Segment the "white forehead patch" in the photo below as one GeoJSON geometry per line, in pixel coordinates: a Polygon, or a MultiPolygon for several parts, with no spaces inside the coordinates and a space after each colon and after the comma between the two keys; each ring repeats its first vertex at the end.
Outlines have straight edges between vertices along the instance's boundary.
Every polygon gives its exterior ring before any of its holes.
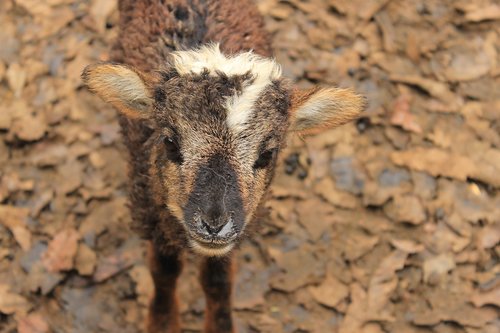
{"type": "Polygon", "coordinates": [[[219,44],[209,44],[194,50],[173,52],[173,64],[177,71],[180,75],[192,73],[199,74],[206,70],[211,74],[215,76],[217,72],[222,72],[229,76],[236,75],[243,75],[249,72],[252,74],[254,81],[249,85],[244,88],[242,92],[236,93],[227,99],[226,103],[227,113],[227,124],[234,132],[238,132],[245,128],[245,124],[253,109],[254,103],[265,88],[275,80],[281,77],[281,68],[274,59],[263,57],[256,54],[250,51],[228,56],[220,52],[219,44]]]}

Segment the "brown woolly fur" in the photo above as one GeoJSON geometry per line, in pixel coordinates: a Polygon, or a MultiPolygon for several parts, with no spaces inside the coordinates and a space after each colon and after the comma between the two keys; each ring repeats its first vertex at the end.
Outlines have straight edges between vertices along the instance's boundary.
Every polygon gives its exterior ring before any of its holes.
{"type": "Polygon", "coordinates": [[[230,332],[234,332],[232,328],[231,310],[231,306],[230,302],[232,291],[231,287],[233,282],[234,271],[231,258],[222,258],[210,257],[203,260],[200,272],[200,282],[205,293],[206,297],[206,319],[204,332],[209,333],[230,332]]]}
{"type": "Polygon", "coordinates": [[[146,325],[149,332],[180,332],[178,312],[178,304],[175,292],[175,287],[177,279],[181,271],[182,263],[178,254],[163,256],[150,242],[148,250],[149,260],[149,265],[155,285],[155,294],[152,300],[149,314],[146,325]],[[164,329],[168,327],[168,331],[164,329]]]}
{"type": "Polygon", "coordinates": [[[117,109],[125,143],[129,151],[130,208],[134,227],[150,244],[149,261],[155,289],[146,326],[149,332],[180,333],[175,286],[182,267],[182,252],[189,249],[202,257],[200,280],[206,296],[205,333],[232,333],[231,300],[233,275],[232,252],[246,235],[258,231],[258,218],[275,170],[276,162],[289,130],[302,133],[338,126],[355,118],[363,108],[364,100],[349,89],[317,88],[303,91],[295,90],[281,75],[281,67],[271,57],[269,39],[256,7],[248,0],[120,0],[119,5],[120,14],[119,35],[112,51],[112,62],[89,65],[82,74],[83,81],[91,90],[117,109]]]}

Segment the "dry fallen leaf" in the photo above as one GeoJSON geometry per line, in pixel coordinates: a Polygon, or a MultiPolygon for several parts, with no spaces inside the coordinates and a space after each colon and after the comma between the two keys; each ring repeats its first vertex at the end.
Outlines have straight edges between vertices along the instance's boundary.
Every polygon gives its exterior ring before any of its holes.
{"type": "Polygon", "coordinates": [[[392,75],[390,78],[392,81],[404,83],[418,86],[426,91],[431,95],[447,103],[450,107],[454,108],[458,108],[462,103],[458,96],[452,92],[450,90],[446,84],[436,81],[418,76],[408,75],[392,75]]]}
{"type": "Polygon", "coordinates": [[[65,194],[70,193],[74,191],[80,187],[82,183],[83,172],[83,168],[84,168],[83,164],[78,161],[71,161],[59,166],[58,171],[59,172],[60,184],[58,188],[61,193],[65,194]]]}
{"type": "MultiPolygon", "coordinates": [[[[252,241],[239,248],[233,307],[242,311],[235,324],[239,332],[255,331],[265,333],[299,332],[382,333],[498,333],[498,273],[500,197],[500,139],[498,118],[500,103],[497,88],[500,78],[498,0],[416,1],[409,4],[388,0],[259,0],[278,60],[287,77],[306,89],[318,84],[351,87],[367,97],[368,108],[356,122],[306,138],[292,137],[274,178],[274,195],[266,204],[274,208],[271,222],[265,216],[252,241]]],[[[0,0],[0,207],[27,207],[14,222],[4,223],[5,214],[0,214],[0,281],[10,284],[9,293],[25,298],[26,311],[6,315],[0,312],[0,331],[27,333],[140,331],[153,286],[140,245],[118,248],[134,236],[127,226],[131,218],[126,199],[127,155],[117,114],[82,87],[80,72],[86,64],[113,58],[117,50],[109,52],[120,23],[115,0],[0,0]],[[41,258],[52,238],[67,227],[75,227],[81,235],[70,271],[48,272],[41,258]]],[[[203,332],[202,316],[205,304],[194,257],[188,256],[177,291],[185,331],[203,332]]],[[[164,38],[158,41],[139,40],[174,48],[183,38],[169,38],[160,25],[152,28],[164,38]]],[[[189,30],[200,12],[188,9],[188,16],[174,29],[189,30]]],[[[166,8],[174,14],[184,14],[175,7],[166,8]]]]}
{"type": "Polygon", "coordinates": [[[477,307],[481,307],[485,305],[494,305],[498,307],[500,307],[500,286],[490,291],[482,292],[478,292],[473,295],[471,299],[472,303],[477,307]]]}
{"type": "Polygon", "coordinates": [[[409,167],[411,169],[419,171],[424,171],[434,176],[443,176],[455,178],[459,180],[465,181],[469,175],[475,174],[477,169],[476,165],[472,160],[467,157],[450,152],[434,148],[429,148],[418,147],[404,151],[396,151],[391,154],[391,159],[396,165],[409,167]]]}
{"type": "Polygon", "coordinates": [[[119,249],[113,254],[99,260],[93,275],[93,280],[96,282],[102,282],[129,268],[140,259],[142,255],[136,248],[127,248],[119,249]]]}
{"type": "Polygon", "coordinates": [[[443,73],[449,82],[476,80],[490,72],[496,65],[496,50],[494,47],[491,51],[488,42],[482,42],[480,43],[471,43],[467,44],[462,47],[458,46],[449,51],[451,56],[450,62],[443,68],[443,73]],[[490,56],[489,52],[493,52],[490,56]]]}
{"type": "Polygon", "coordinates": [[[140,265],[142,266],[135,266],[129,273],[131,277],[135,283],[135,290],[138,297],[138,302],[144,306],[148,306],[150,301],[152,298],[154,291],[154,284],[149,270],[147,267],[140,265]]]}
{"type": "Polygon", "coordinates": [[[421,133],[422,129],[420,125],[416,122],[414,117],[410,111],[411,95],[407,94],[402,94],[395,100],[393,108],[393,112],[390,120],[391,124],[400,126],[405,130],[417,133],[421,133]]]}
{"type": "Polygon", "coordinates": [[[486,20],[496,20],[500,19],[500,5],[492,3],[484,7],[478,8],[476,8],[466,13],[465,18],[468,21],[474,22],[478,22],[486,20]]]}
{"type": "Polygon", "coordinates": [[[324,177],[323,179],[314,185],[314,191],[329,202],[334,205],[342,208],[353,209],[357,206],[357,197],[347,192],[338,190],[335,186],[335,184],[330,177],[324,177]]]}
{"type": "Polygon", "coordinates": [[[75,260],[75,267],[79,274],[85,276],[92,275],[94,271],[96,264],[96,259],[97,257],[95,252],[89,247],[85,243],[81,243],[78,247],[77,254],[75,260]]]}
{"type": "Polygon", "coordinates": [[[466,327],[482,327],[488,323],[498,319],[498,311],[490,307],[476,308],[469,303],[468,296],[463,291],[454,292],[448,289],[442,288],[436,288],[431,292],[427,293],[426,301],[429,305],[413,314],[412,322],[417,325],[433,326],[437,324],[441,321],[452,321],[466,327]]]}
{"type": "Polygon", "coordinates": [[[247,263],[245,271],[240,271],[235,282],[236,291],[235,289],[234,307],[237,309],[250,310],[260,307],[265,304],[266,301],[264,296],[270,290],[269,282],[270,270],[263,269],[259,266],[247,263]]]}
{"type": "Polygon", "coordinates": [[[390,241],[393,246],[398,249],[405,252],[410,254],[422,252],[425,248],[422,244],[419,244],[412,240],[396,239],[391,239],[390,241]]]}
{"type": "Polygon", "coordinates": [[[35,141],[41,139],[45,134],[47,130],[47,125],[45,119],[39,115],[35,116],[29,115],[23,115],[20,119],[15,120],[11,130],[20,140],[27,141],[35,141]]]}
{"type": "Polygon", "coordinates": [[[349,288],[343,283],[333,276],[327,275],[324,281],[318,286],[313,287],[309,287],[309,290],[315,300],[319,303],[326,306],[334,308],[344,299],[349,295],[349,288]]]}
{"type": "Polygon", "coordinates": [[[30,303],[23,297],[15,293],[10,291],[10,286],[6,284],[0,284],[0,312],[7,315],[14,314],[21,315],[26,314],[31,307],[30,303]]]}
{"type": "Polygon", "coordinates": [[[18,322],[18,333],[46,333],[49,331],[49,327],[46,321],[43,316],[39,313],[32,313],[27,316],[19,319],[18,322]]]}
{"type": "Polygon", "coordinates": [[[17,98],[21,97],[26,81],[27,74],[23,67],[17,63],[12,63],[8,68],[6,72],[7,81],[10,87],[14,94],[17,98]]]}
{"type": "Polygon", "coordinates": [[[421,202],[417,197],[410,195],[400,195],[402,196],[397,196],[390,202],[384,206],[384,211],[387,216],[393,220],[397,222],[405,222],[410,223],[416,225],[423,223],[426,219],[426,213],[424,208],[421,202]]]}
{"type": "Polygon", "coordinates": [[[442,275],[446,273],[455,268],[456,265],[453,256],[449,254],[444,253],[439,255],[426,259],[423,264],[423,269],[424,277],[423,275],[424,282],[433,282],[442,275]]]}
{"type": "Polygon", "coordinates": [[[334,212],[331,206],[312,196],[309,200],[297,202],[297,212],[299,215],[300,224],[305,228],[311,237],[312,240],[316,241],[330,228],[333,223],[333,219],[329,215],[334,212]]]}
{"type": "Polygon", "coordinates": [[[396,272],[404,267],[408,253],[400,250],[396,250],[384,258],[374,273],[370,280],[368,290],[368,304],[367,311],[370,318],[374,320],[394,320],[393,316],[388,312],[387,305],[392,292],[394,291],[398,283],[398,279],[396,272]]]}
{"type": "Polygon", "coordinates": [[[26,220],[30,212],[29,208],[17,207],[5,205],[0,205],[0,223],[7,227],[12,233],[14,237],[18,243],[24,251],[28,251],[31,246],[31,235],[30,231],[26,228],[26,220]]]}
{"type": "Polygon", "coordinates": [[[321,276],[324,272],[324,268],[318,260],[313,255],[311,251],[308,251],[306,246],[304,246],[299,248],[285,253],[273,251],[270,252],[276,262],[281,270],[282,271],[271,278],[271,285],[276,289],[288,292],[293,291],[303,286],[317,282],[319,276],[321,276]]]}
{"type": "Polygon", "coordinates": [[[370,251],[377,245],[381,238],[377,235],[369,235],[365,232],[358,229],[356,229],[345,235],[339,235],[340,239],[338,240],[342,246],[341,249],[343,250],[345,258],[350,261],[354,261],[360,258],[366,254],[370,251]]]}
{"type": "Polygon", "coordinates": [[[382,32],[384,49],[387,53],[391,53],[395,52],[397,47],[395,41],[396,37],[396,33],[393,25],[387,12],[383,11],[375,15],[375,20],[379,26],[382,32]]]}
{"type": "Polygon", "coordinates": [[[72,269],[74,266],[74,261],[78,246],[78,241],[80,237],[79,233],[74,229],[67,229],[58,233],[49,244],[46,252],[42,254],[42,261],[47,271],[53,273],[72,269]]]}
{"type": "Polygon", "coordinates": [[[500,224],[498,223],[495,225],[487,226],[483,229],[478,232],[477,239],[477,243],[479,248],[484,249],[488,249],[492,248],[500,242],[500,224]]]}
{"type": "Polygon", "coordinates": [[[366,292],[363,288],[359,283],[356,282],[352,284],[351,283],[350,288],[351,302],[347,310],[346,315],[344,319],[340,324],[339,333],[349,333],[360,332],[365,323],[367,319],[366,313],[367,301],[367,296],[366,292]]]}
{"type": "Polygon", "coordinates": [[[113,11],[117,9],[117,0],[93,0],[90,9],[90,13],[96,23],[96,27],[100,33],[104,32],[106,28],[106,21],[108,17],[113,11]]]}
{"type": "Polygon", "coordinates": [[[4,76],[6,71],[6,67],[3,61],[0,60],[0,80],[1,82],[4,76]]]}
{"type": "MultiPolygon", "coordinates": [[[[352,1],[351,7],[349,7],[352,14],[356,14],[365,20],[369,20],[387,4],[391,0],[370,0],[364,1],[352,1]]],[[[349,1],[343,3],[349,3],[349,1]]]]}

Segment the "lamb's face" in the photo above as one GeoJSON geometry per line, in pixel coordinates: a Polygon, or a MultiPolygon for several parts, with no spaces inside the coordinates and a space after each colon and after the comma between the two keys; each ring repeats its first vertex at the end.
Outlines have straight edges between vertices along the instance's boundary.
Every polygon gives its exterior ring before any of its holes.
{"type": "Polygon", "coordinates": [[[269,185],[275,168],[277,155],[289,130],[299,132],[336,126],[355,118],[363,107],[363,99],[349,90],[329,88],[302,91],[290,89],[283,81],[279,67],[273,60],[259,57],[249,52],[232,57],[223,56],[216,45],[193,51],[176,52],[167,70],[154,78],[122,65],[100,64],[88,67],[82,76],[89,87],[127,116],[146,119],[155,129],[150,163],[152,179],[162,188],[161,199],[166,208],[185,228],[190,244],[195,251],[208,256],[219,256],[228,253],[241,237],[247,223],[250,223],[269,185]]]}
{"type": "Polygon", "coordinates": [[[251,220],[270,183],[275,166],[277,156],[287,132],[289,117],[289,91],[280,79],[267,82],[261,87],[254,86],[258,80],[250,73],[229,76],[225,74],[204,72],[181,75],[174,69],[163,75],[163,80],[155,87],[154,102],[154,122],[158,132],[152,164],[156,175],[160,178],[163,188],[165,205],[184,227],[189,236],[190,245],[198,252],[209,255],[219,255],[228,252],[239,238],[245,227],[251,220]]]}

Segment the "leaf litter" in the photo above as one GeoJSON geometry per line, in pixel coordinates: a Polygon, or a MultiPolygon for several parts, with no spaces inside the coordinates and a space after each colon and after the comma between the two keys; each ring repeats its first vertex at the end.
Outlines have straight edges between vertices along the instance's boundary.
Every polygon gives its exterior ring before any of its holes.
{"type": "MultiPolygon", "coordinates": [[[[500,179],[499,122],[500,50],[499,7],[496,1],[411,0],[403,6],[398,1],[258,0],[257,4],[271,33],[278,61],[283,64],[285,73],[301,87],[309,87],[314,83],[353,86],[368,97],[369,106],[361,119],[344,127],[306,138],[291,138],[278,169],[267,206],[271,209],[254,241],[244,243],[239,252],[235,291],[235,316],[239,332],[442,333],[498,333],[500,228],[500,179]]],[[[145,244],[133,234],[126,205],[126,157],[115,112],[81,87],[79,73],[85,64],[108,59],[117,24],[116,0],[79,2],[74,0],[0,1],[0,179],[0,332],[42,333],[56,331],[91,332],[140,332],[152,291],[151,278],[145,263],[145,244]]],[[[186,265],[180,282],[180,305],[183,327],[193,333],[203,328],[203,296],[194,265],[186,265]]],[[[198,260],[188,254],[187,260],[194,264],[198,260]]]]}

